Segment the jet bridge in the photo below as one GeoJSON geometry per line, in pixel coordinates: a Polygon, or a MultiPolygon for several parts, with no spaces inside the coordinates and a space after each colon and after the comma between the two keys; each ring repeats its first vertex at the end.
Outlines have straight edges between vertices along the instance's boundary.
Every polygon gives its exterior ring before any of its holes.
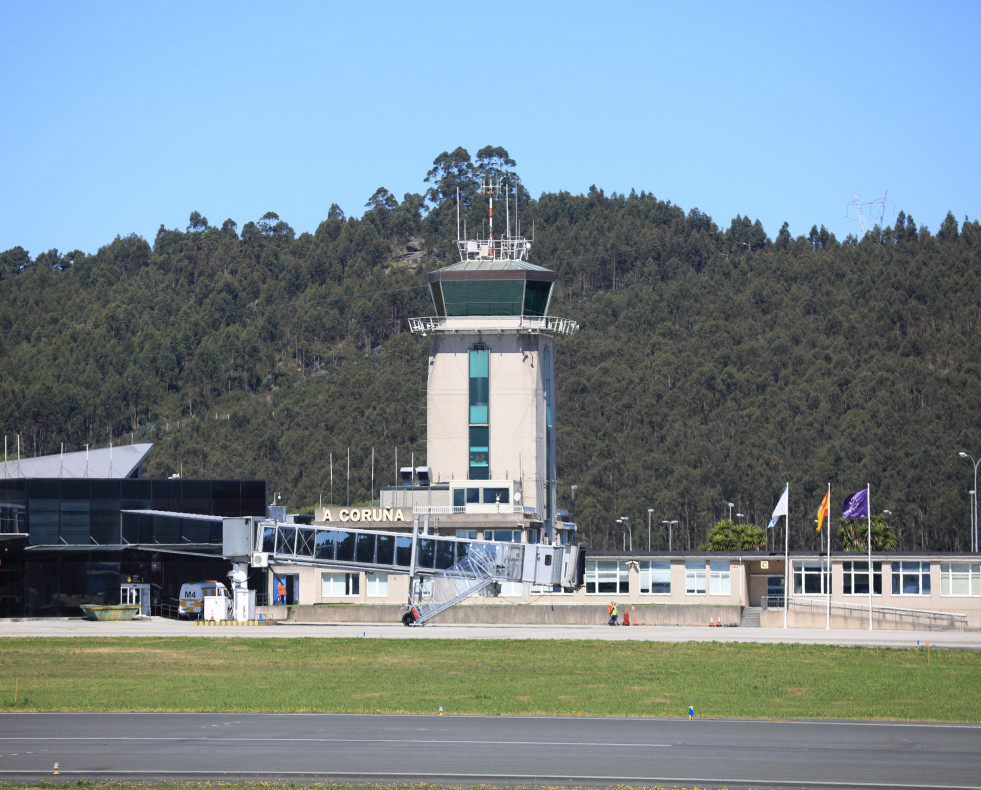
{"type": "Polygon", "coordinates": [[[252,566],[265,567],[271,564],[299,564],[334,568],[406,574],[417,579],[402,621],[407,625],[421,625],[442,611],[474,594],[496,595],[502,582],[518,582],[576,589],[582,586],[586,553],[579,544],[559,546],[483,541],[423,534],[415,530],[411,533],[313,526],[264,521],[256,525],[252,566]]]}

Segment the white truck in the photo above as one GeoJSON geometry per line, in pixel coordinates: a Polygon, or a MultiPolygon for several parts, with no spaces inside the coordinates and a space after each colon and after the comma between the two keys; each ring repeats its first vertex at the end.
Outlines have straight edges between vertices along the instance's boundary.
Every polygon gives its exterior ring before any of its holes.
{"type": "Polygon", "coordinates": [[[204,616],[205,598],[222,598],[225,604],[217,606],[222,613],[222,620],[230,617],[232,613],[233,603],[228,590],[222,582],[214,580],[201,581],[183,584],[180,591],[178,606],[178,617],[200,618],[204,616]]]}

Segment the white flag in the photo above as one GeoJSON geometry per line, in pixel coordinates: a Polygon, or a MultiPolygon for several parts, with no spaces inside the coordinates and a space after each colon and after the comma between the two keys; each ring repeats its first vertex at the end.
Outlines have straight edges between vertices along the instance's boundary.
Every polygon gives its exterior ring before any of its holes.
{"type": "Polygon", "coordinates": [[[788,516],[788,502],[789,484],[782,494],[774,510],[770,521],[767,528],[768,529],[773,528],[780,516],[788,516]]]}

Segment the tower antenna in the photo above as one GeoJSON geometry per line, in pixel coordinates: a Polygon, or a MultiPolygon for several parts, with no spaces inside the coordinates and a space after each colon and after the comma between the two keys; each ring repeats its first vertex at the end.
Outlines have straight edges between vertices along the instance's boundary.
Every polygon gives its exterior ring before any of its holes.
{"type": "Polygon", "coordinates": [[[494,259],[495,255],[494,248],[493,223],[493,201],[495,192],[500,190],[500,179],[487,178],[482,180],[481,189],[487,193],[489,200],[489,230],[488,247],[490,258],[494,259]]]}

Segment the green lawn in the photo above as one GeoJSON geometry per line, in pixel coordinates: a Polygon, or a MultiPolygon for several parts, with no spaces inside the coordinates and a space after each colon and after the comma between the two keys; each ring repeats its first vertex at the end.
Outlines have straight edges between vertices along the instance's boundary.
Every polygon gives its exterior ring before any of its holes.
{"type": "Polygon", "coordinates": [[[435,713],[441,706],[447,714],[647,716],[683,716],[691,704],[697,716],[752,718],[838,718],[981,722],[981,652],[787,645],[524,640],[222,639],[177,638],[141,639],[3,639],[0,648],[0,710],[339,712],[435,713]]]}

